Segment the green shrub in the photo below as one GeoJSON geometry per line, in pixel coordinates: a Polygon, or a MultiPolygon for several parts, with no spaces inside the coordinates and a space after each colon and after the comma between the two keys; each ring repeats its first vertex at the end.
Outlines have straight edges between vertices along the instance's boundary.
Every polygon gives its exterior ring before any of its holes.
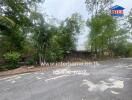
{"type": "Polygon", "coordinates": [[[5,71],[6,69],[6,67],[2,64],[0,64],[0,71],[5,71]]]}
{"type": "Polygon", "coordinates": [[[18,63],[20,59],[21,56],[20,53],[16,52],[9,52],[5,54],[4,53],[4,58],[6,61],[8,66],[6,67],[9,69],[13,69],[18,67],[18,63]]]}
{"type": "Polygon", "coordinates": [[[35,60],[32,58],[28,60],[28,65],[34,65],[35,64],[35,60]]]}

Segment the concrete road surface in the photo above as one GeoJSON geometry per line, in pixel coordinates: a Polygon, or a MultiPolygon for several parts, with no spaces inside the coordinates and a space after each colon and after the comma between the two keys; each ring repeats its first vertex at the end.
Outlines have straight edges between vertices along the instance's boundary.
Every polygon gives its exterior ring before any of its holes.
{"type": "Polygon", "coordinates": [[[78,66],[75,65],[63,68],[45,72],[39,72],[23,74],[4,78],[0,78],[0,100],[132,100],[132,60],[131,58],[121,59],[108,61],[100,62],[96,62],[96,64],[89,63],[84,65],[83,64],[78,66]]]}

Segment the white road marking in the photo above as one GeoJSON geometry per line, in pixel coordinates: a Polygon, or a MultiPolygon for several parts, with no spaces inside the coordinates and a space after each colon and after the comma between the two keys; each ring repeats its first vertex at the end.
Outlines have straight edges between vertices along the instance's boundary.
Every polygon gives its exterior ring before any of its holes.
{"type": "Polygon", "coordinates": [[[120,68],[128,68],[130,66],[126,65],[117,65],[113,67],[120,68]]]}
{"type": "Polygon", "coordinates": [[[20,74],[11,76],[9,77],[1,78],[0,81],[3,80],[5,80],[15,78],[19,76],[22,76],[32,74],[30,73],[23,73],[25,74],[20,74]]]}
{"type": "Polygon", "coordinates": [[[130,80],[132,78],[126,78],[124,79],[130,80]]]}
{"type": "Polygon", "coordinates": [[[114,84],[109,88],[121,88],[119,89],[124,88],[124,82],[119,80],[115,81],[111,84],[114,84]]]}
{"type": "Polygon", "coordinates": [[[59,76],[51,78],[45,80],[45,82],[52,80],[54,80],[64,77],[68,77],[70,75],[63,75],[59,76]]]}
{"type": "Polygon", "coordinates": [[[100,83],[98,84],[96,84],[92,82],[87,80],[83,80],[83,84],[82,82],[81,86],[86,85],[88,86],[88,91],[91,91],[89,92],[100,90],[98,91],[103,91],[103,92],[108,89],[114,89],[112,88],[120,89],[124,88],[124,81],[119,80],[109,79],[110,80],[110,84],[109,82],[100,81],[100,83]]]}
{"type": "Polygon", "coordinates": [[[82,98],[82,100],[87,100],[83,98],[82,98]]]}
{"type": "Polygon", "coordinates": [[[39,74],[44,75],[46,73],[41,73],[39,74]]]}
{"type": "Polygon", "coordinates": [[[110,78],[107,80],[111,81],[115,81],[115,79],[110,78]]]}
{"type": "Polygon", "coordinates": [[[14,80],[10,82],[13,84],[17,82],[14,80]]]}
{"type": "Polygon", "coordinates": [[[112,94],[119,94],[119,92],[111,91],[112,94]]]}
{"type": "Polygon", "coordinates": [[[60,69],[53,71],[53,74],[58,75],[82,75],[86,76],[91,75],[85,70],[72,70],[65,68],[67,69],[60,69]]]}
{"type": "Polygon", "coordinates": [[[23,77],[19,76],[16,76],[16,77],[8,79],[8,80],[5,81],[10,82],[13,84],[16,83],[17,80],[23,77]]]}
{"type": "Polygon", "coordinates": [[[116,65],[118,66],[113,66],[117,68],[122,68],[122,66],[120,65],[116,65]]]}
{"type": "Polygon", "coordinates": [[[128,68],[130,66],[123,66],[124,68],[128,68]]]}
{"type": "Polygon", "coordinates": [[[23,76],[31,74],[32,73],[26,73],[22,74],[18,74],[18,75],[23,76]]]}
{"type": "Polygon", "coordinates": [[[39,77],[35,77],[39,80],[43,79],[39,77]]]}
{"type": "Polygon", "coordinates": [[[18,75],[14,75],[14,76],[4,78],[0,79],[1,80],[5,80],[14,78],[18,77],[18,75]]]}
{"type": "Polygon", "coordinates": [[[21,78],[21,76],[16,76],[16,77],[6,80],[7,81],[11,81],[16,80],[21,78]]]}
{"type": "Polygon", "coordinates": [[[126,68],[128,69],[132,69],[132,68],[126,68]]]}

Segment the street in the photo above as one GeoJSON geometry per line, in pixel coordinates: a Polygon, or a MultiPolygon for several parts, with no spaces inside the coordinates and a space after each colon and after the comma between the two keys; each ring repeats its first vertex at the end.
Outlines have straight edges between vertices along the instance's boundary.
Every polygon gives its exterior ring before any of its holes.
{"type": "Polygon", "coordinates": [[[10,77],[0,78],[0,100],[132,100],[132,59],[130,58],[120,58],[122,59],[117,59],[104,61],[93,63],[84,64],[76,66],[70,66],[63,68],[56,69],[48,71],[42,72],[24,73],[26,74],[15,75],[10,77]]]}

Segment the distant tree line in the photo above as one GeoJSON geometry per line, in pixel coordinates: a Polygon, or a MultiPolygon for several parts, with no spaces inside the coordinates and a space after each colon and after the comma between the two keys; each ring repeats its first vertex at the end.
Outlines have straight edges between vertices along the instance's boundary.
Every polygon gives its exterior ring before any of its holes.
{"type": "MultiPolygon", "coordinates": [[[[76,42],[77,38],[76,37],[80,32],[81,27],[84,22],[79,14],[77,13],[72,14],[72,15],[59,23],[54,24],[47,21],[47,17],[41,13],[38,9],[38,5],[45,0],[1,0],[0,3],[0,70],[10,69],[17,68],[19,64],[18,62],[26,60],[29,65],[37,64],[41,65],[41,63],[50,62],[55,62],[62,61],[71,51],[76,50],[76,42]]],[[[87,47],[88,51],[100,58],[107,56],[111,57],[116,56],[120,56],[127,57],[132,55],[132,43],[130,42],[131,38],[132,18],[132,11],[126,16],[122,18],[115,18],[110,15],[109,10],[114,0],[86,0],[86,5],[88,13],[90,17],[87,21],[86,24],[90,31],[88,36],[87,47]]],[[[54,18],[52,22],[57,22],[54,18]]]]}
{"type": "MultiPolygon", "coordinates": [[[[2,0],[0,3],[1,8],[0,9],[0,57],[1,61],[4,61],[7,65],[8,66],[4,69],[10,69],[15,68],[18,66],[18,62],[29,56],[30,58],[28,61],[29,64],[40,64],[46,62],[52,62],[59,61],[63,60],[64,57],[71,52],[71,51],[76,49],[76,35],[80,33],[80,27],[82,23],[82,20],[80,15],[76,13],[75,13],[70,17],[67,18],[56,25],[47,22],[46,20],[46,16],[40,13],[37,6],[38,4],[43,2],[43,0],[2,0]]],[[[3,67],[3,65],[1,65],[1,70],[3,67]]]]}
{"type": "Polygon", "coordinates": [[[127,57],[132,56],[132,46],[131,35],[132,15],[131,10],[129,14],[129,15],[122,17],[112,17],[110,12],[110,8],[112,7],[113,0],[86,0],[86,4],[88,12],[91,12],[91,19],[90,17],[87,21],[87,25],[90,30],[90,34],[88,36],[87,49],[89,50],[95,55],[99,58],[102,58],[106,56],[111,57],[116,57],[118,56],[123,57],[127,57]]]}

